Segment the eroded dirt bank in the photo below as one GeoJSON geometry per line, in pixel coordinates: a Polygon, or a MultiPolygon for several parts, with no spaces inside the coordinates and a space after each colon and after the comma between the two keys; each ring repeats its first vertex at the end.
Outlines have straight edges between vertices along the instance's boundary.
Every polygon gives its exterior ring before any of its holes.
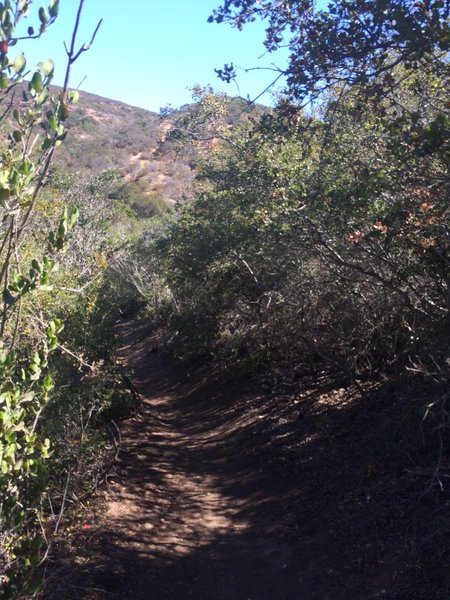
{"type": "Polygon", "coordinates": [[[55,585],[45,598],[77,599],[196,600],[311,600],[420,599],[447,598],[449,575],[437,560],[427,569],[411,528],[417,519],[412,513],[404,456],[395,451],[390,438],[373,429],[373,408],[366,409],[356,390],[338,388],[325,376],[295,384],[295,393],[267,394],[244,383],[214,380],[208,371],[181,372],[154,351],[155,342],[146,324],[126,329],[122,357],[134,372],[133,381],[144,400],[139,416],[122,423],[123,446],[116,474],[110,478],[103,500],[97,499],[91,516],[92,528],[81,536],[82,546],[71,564],[72,578],[55,585]]]}

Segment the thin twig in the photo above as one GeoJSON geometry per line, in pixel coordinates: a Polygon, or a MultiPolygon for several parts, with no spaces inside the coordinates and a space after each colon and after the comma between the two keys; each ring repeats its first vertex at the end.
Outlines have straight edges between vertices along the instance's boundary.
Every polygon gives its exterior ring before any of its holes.
{"type": "Polygon", "coordinates": [[[66,498],[69,485],[70,482],[71,472],[69,468],[66,483],[64,491],[61,505],[59,514],[58,519],[55,526],[54,533],[56,535],[58,531],[59,527],[65,508],[66,498]]]}
{"type": "Polygon", "coordinates": [[[72,35],[71,43],[69,48],[64,44],[68,58],[68,62],[63,87],[63,96],[67,92],[70,76],[72,66],[80,56],[84,52],[89,50],[94,42],[95,38],[103,20],[101,18],[94,31],[89,44],[83,44],[77,52],[75,49],[77,36],[79,28],[81,15],[83,8],[84,0],[80,0],[77,13],[75,24],[72,35]]]}

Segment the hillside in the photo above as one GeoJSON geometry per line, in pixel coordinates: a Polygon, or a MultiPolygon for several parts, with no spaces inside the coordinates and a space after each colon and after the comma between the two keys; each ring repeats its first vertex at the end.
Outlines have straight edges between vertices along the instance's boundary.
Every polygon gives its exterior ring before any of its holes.
{"type": "MultiPolygon", "coordinates": [[[[134,184],[135,192],[159,198],[170,204],[182,199],[191,197],[198,148],[188,144],[172,143],[167,137],[177,120],[195,110],[195,104],[183,106],[181,109],[172,111],[166,116],[92,94],[82,92],[78,103],[72,107],[70,116],[67,122],[68,135],[64,144],[59,148],[55,162],[56,166],[70,172],[80,172],[87,175],[97,174],[108,169],[117,169],[125,182],[134,184]]],[[[221,115],[219,121],[214,124],[223,129],[231,127],[245,119],[250,112],[246,102],[240,99],[229,99],[226,114],[221,115]]],[[[261,107],[251,108],[250,113],[261,110],[261,107]]]]}
{"type": "Polygon", "coordinates": [[[169,152],[156,154],[160,142],[171,125],[167,119],[163,119],[156,113],[83,92],[80,96],[79,103],[73,107],[67,126],[69,132],[66,143],[62,146],[55,162],[57,166],[63,167],[70,172],[79,172],[87,174],[98,173],[107,169],[118,169],[125,182],[136,182],[146,195],[157,194],[169,201],[175,201],[187,194],[193,178],[193,171],[181,154],[177,156],[169,152]]]}

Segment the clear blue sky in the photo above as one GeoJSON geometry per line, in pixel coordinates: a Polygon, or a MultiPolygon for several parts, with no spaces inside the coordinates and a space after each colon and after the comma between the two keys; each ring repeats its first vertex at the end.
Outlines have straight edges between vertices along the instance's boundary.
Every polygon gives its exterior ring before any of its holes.
{"type": "MultiPolygon", "coordinates": [[[[250,24],[240,32],[226,24],[207,24],[207,17],[221,4],[219,0],[86,0],[78,42],[88,42],[99,19],[104,19],[92,49],[83,54],[73,69],[70,85],[75,89],[85,77],[80,89],[155,111],[170,103],[175,107],[191,101],[191,92],[187,89],[196,83],[203,85],[210,83],[215,89],[225,91],[229,94],[256,97],[274,78],[274,73],[259,70],[239,73],[239,91],[233,83],[227,85],[218,79],[213,70],[231,62],[242,68],[268,66],[275,63],[282,67],[287,55],[265,55],[263,46],[264,28],[261,23],[250,24]]],[[[69,42],[79,0],[60,0],[60,15],[57,21],[39,41],[28,41],[11,50],[11,56],[22,49],[27,57],[29,67],[33,67],[41,60],[52,57],[57,65],[54,83],[61,84],[66,62],[63,41],[69,42]]],[[[25,27],[37,22],[36,13],[41,4],[38,0],[32,4],[32,14],[24,22],[25,27]]],[[[261,100],[269,105],[271,98],[266,94],[261,100]]]]}

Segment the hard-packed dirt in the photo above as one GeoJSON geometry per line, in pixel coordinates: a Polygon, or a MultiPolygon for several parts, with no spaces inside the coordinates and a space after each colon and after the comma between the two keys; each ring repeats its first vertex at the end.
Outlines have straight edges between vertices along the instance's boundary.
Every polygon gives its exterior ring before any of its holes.
{"type": "Polygon", "coordinates": [[[158,341],[145,323],[125,327],[121,355],[143,400],[139,414],[121,423],[122,447],[116,468],[89,508],[73,555],[55,562],[53,579],[44,594],[45,599],[224,600],[366,600],[371,599],[426,600],[450,598],[450,554],[445,540],[449,527],[450,504],[436,500],[435,494],[419,495],[427,480],[415,472],[408,441],[390,412],[393,398],[402,392],[368,385],[363,389],[341,384],[326,372],[294,378],[279,388],[216,376],[207,367],[186,371],[172,365],[171,361],[159,352],[158,341]]]}

